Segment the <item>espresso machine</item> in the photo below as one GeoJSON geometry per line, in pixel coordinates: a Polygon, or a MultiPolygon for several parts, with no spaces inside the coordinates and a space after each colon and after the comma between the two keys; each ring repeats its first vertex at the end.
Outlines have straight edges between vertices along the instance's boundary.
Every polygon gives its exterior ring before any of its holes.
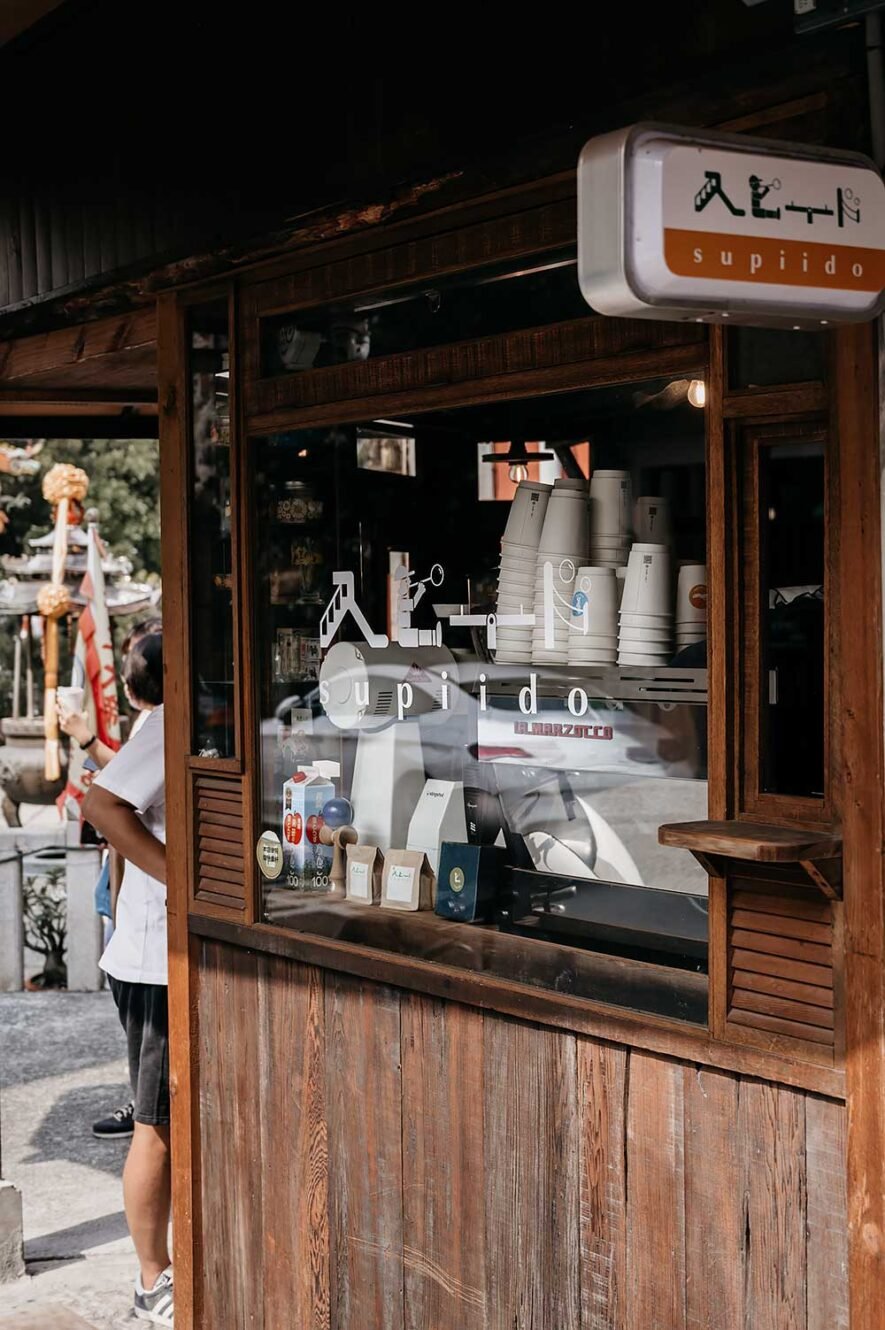
{"type": "Polygon", "coordinates": [[[475,843],[504,845],[509,866],[495,922],[508,931],[649,958],[665,952],[667,961],[696,968],[705,960],[707,943],[707,878],[690,855],[659,846],[657,835],[660,824],[707,817],[706,756],[707,677],[705,669],[631,670],[601,666],[564,682],[562,672],[532,666],[536,695],[527,699],[525,677],[489,677],[484,707],[475,706],[476,731],[464,777],[468,833],[475,843]]]}

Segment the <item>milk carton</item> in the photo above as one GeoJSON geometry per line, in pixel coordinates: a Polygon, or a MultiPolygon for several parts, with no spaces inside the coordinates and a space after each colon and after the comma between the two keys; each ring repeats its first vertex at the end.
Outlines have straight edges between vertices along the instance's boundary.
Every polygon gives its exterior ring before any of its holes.
{"type": "Polygon", "coordinates": [[[333,848],[320,843],[320,833],[323,823],[322,808],[336,794],[333,782],[313,768],[309,767],[299,771],[283,784],[282,837],[286,881],[291,886],[307,889],[323,889],[328,887],[328,876],[332,861],[333,848]]]}

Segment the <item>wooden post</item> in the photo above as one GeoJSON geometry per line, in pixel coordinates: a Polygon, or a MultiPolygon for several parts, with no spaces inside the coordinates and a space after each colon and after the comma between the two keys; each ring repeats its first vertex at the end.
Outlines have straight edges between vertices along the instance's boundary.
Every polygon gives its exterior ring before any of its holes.
{"type": "Polygon", "coordinates": [[[834,378],[840,461],[840,488],[837,517],[841,548],[833,631],[838,634],[847,666],[843,673],[841,718],[844,768],[844,964],[848,1121],[847,1172],[849,1215],[849,1281],[852,1330],[878,1330],[882,1323],[882,1290],[885,1285],[885,884],[883,802],[883,671],[879,427],[873,329],[869,324],[843,327],[836,335],[834,378]]]}
{"type": "Polygon", "coordinates": [[[158,300],[158,368],[161,500],[163,523],[164,651],[164,698],[166,746],[167,854],[171,1123],[176,1321],[182,1330],[201,1325],[194,1271],[200,1263],[200,1179],[197,1081],[198,1067],[197,958],[189,956],[189,828],[186,814],[188,773],[186,764],[191,730],[187,542],[188,513],[187,402],[186,359],[181,312],[173,295],[158,300]]]}

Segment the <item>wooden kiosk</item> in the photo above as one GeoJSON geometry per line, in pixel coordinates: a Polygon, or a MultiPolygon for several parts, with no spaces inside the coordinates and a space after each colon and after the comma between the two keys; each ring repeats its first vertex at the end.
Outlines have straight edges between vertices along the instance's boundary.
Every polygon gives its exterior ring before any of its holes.
{"type": "MultiPolygon", "coordinates": [[[[159,342],[167,654],[170,978],[174,1031],[176,1277],[183,1325],[440,1330],[782,1327],[865,1330],[881,1323],[885,1062],[880,485],[875,328],[868,324],[803,336],[600,318],[573,300],[574,173],[566,173],[292,251],[233,278],[159,299],[159,342]],[[262,832],[280,832],[284,767],[329,754],[315,694],[324,650],[317,644],[334,568],[355,569],[377,628],[384,620],[388,550],[409,552],[419,581],[442,542],[459,571],[481,581],[480,539],[494,562],[507,505],[491,541],[481,504],[465,497],[483,474],[477,444],[565,438],[571,458],[617,458],[685,498],[681,537],[708,568],[704,817],[665,819],[652,836],[709,901],[704,956],[674,957],[606,932],[562,939],[545,904],[524,929],[449,922],[428,911],[402,914],[330,898],[259,870],[255,850],[262,832]],[[804,645],[793,672],[781,666],[780,706],[796,688],[813,741],[773,714],[771,561],[777,505],[809,502],[798,551],[819,543],[812,588],[822,608],[816,683],[803,684],[804,645]],[[655,415],[640,401],[682,392],[673,416],[686,421],[688,382],[706,385],[699,449],[686,451],[675,425],[651,453],[655,415]],[[399,440],[397,476],[358,467],[360,441],[399,440]],[[224,385],[207,432],[205,410],[209,382],[224,385]],[[791,463],[814,468],[814,503],[791,463]],[[691,464],[671,476],[668,448],[691,464]],[[306,724],[306,747],[282,750],[306,724]]],[[[466,575],[443,598],[473,608],[466,575]]]]}
{"type": "MultiPolygon", "coordinates": [[[[880,1330],[885,1285],[885,801],[883,801],[881,328],[876,322],[821,328],[815,333],[604,317],[581,300],[576,274],[576,156],[584,137],[647,118],[842,148],[868,149],[865,54],[853,35],[790,56],[765,51],[719,87],[713,58],[771,8],[693,6],[685,34],[662,8],[636,40],[624,15],[602,48],[613,61],[587,123],[540,143],[560,104],[552,64],[537,102],[539,138],[513,145],[507,164],[440,167],[381,201],[309,214],[251,248],[234,242],[96,293],[60,296],[2,355],[0,408],[19,431],[154,429],[157,413],[162,459],[176,1313],[180,1330],[880,1330]],[[500,544],[520,479],[575,492],[596,472],[617,473],[635,499],[665,500],[673,606],[658,604],[615,651],[584,665],[491,641],[500,612],[500,544]],[[451,910],[393,908],[330,890],[320,824],[348,823],[386,861],[427,855],[451,910]],[[635,75],[647,95],[662,46],[697,59],[697,81],[616,107],[607,91],[635,75]],[[670,635],[678,566],[707,569],[685,644],[670,635]],[[463,831],[433,833],[436,796],[464,814],[463,831]],[[442,842],[468,853],[441,873],[442,842]]],[[[623,559],[650,506],[630,508],[626,543],[592,522],[568,549],[550,540],[551,586],[623,559]]],[[[358,125],[369,101],[356,60],[344,87],[352,171],[382,148],[358,125]]],[[[240,152],[276,150],[262,96],[240,152]]],[[[380,118],[393,159],[418,126],[412,114],[380,118]]],[[[206,118],[201,127],[234,179],[224,123],[206,118]]],[[[537,547],[515,599],[534,608],[537,547]]],[[[312,144],[318,186],[337,145],[312,144]]],[[[464,100],[455,60],[446,74],[447,101],[464,100]]]]}

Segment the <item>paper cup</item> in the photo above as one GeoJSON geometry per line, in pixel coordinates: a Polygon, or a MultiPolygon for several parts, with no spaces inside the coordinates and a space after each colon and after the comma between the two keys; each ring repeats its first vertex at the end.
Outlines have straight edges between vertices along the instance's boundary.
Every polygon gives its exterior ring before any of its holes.
{"type": "Polygon", "coordinates": [[[653,542],[668,545],[671,539],[670,501],[662,496],[641,496],[635,501],[633,517],[633,527],[637,542],[653,542]]]}
{"type": "Polygon", "coordinates": [[[618,638],[612,635],[594,634],[583,634],[574,631],[569,638],[570,648],[578,652],[586,648],[595,650],[600,649],[612,649],[617,646],[618,638]]]}
{"type": "Polygon", "coordinates": [[[609,635],[616,633],[617,621],[618,593],[617,581],[612,570],[599,567],[586,566],[578,570],[571,602],[571,627],[579,635],[609,635]]]}
{"type": "Polygon", "coordinates": [[[551,492],[551,486],[538,482],[524,480],[519,483],[512,501],[503,539],[509,543],[537,548],[544,522],[547,507],[551,492]]]}
{"type": "Polygon", "coordinates": [[[589,494],[590,528],[593,537],[605,537],[622,539],[629,538],[631,531],[631,490],[629,473],[625,471],[597,470],[592,473],[589,494]]]}
{"type": "Polygon", "coordinates": [[[590,541],[591,545],[601,548],[608,548],[618,550],[624,548],[629,548],[632,542],[630,536],[626,534],[621,534],[611,535],[599,532],[595,530],[591,530],[590,541]]]}
{"type": "Polygon", "coordinates": [[[519,546],[506,542],[502,542],[501,549],[501,566],[511,566],[534,565],[537,560],[537,546],[519,546]]]}
{"type": "Polygon", "coordinates": [[[668,551],[657,545],[633,545],[629,558],[621,607],[622,613],[662,616],[670,614],[670,561],[668,551]]]}
{"type": "Polygon", "coordinates": [[[694,564],[680,567],[678,575],[677,588],[676,613],[677,623],[705,623],[707,608],[707,570],[705,565],[694,564]]]}
{"type": "Polygon", "coordinates": [[[618,665],[643,666],[657,668],[663,668],[671,658],[670,652],[664,657],[658,657],[645,654],[636,654],[619,651],[617,661],[618,665]]]}
{"type": "MultiPolygon", "coordinates": [[[[569,640],[569,630],[567,626],[563,627],[557,626],[554,631],[553,636],[553,646],[558,648],[560,646],[566,647],[569,640]]],[[[532,635],[532,640],[534,644],[540,647],[547,647],[546,635],[543,628],[534,628],[532,635]]]]}
{"type": "Polygon", "coordinates": [[[643,614],[636,614],[625,612],[622,607],[619,613],[619,624],[637,627],[672,627],[672,616],[668,614],[653,615],[643,614]]]}
{"type": "Polygon", "coordinates": [[[538,549],[540,554],[550,553],[560,555],[564,552],[580,552],[581,562],[585,561],[585,553],[589,545],[589,525],[586,490],[582,481],[579,488],[558,488],[561,483],[557,481],[548,503],[543,529],[538,549]]]}
{"type": "Polygon", "coordinates": [[[531,653],[531,665],[568,665],[568,652],[547,652],[547,650],[540,650],[531,653]]]}
{"type": "Polygon", "coordinates": [[[498,595],[517,595],[522,596],[528,594],[530,598],[534,596],[536,587],[536,575],[529,578],[514,577],[508,574],[504,574],[499,578],[498,589],[498,595]]]}
{"type": "Polygon", "coordinates": [[[587,669],[594,666],[614,666],[618,663],[616,655],[598,654],[581,659],[574,660],[569,656],[568,664],[569,668],[575,670],[580,670],[587,669]]]}
{"type": "Polygon", "coordinates": [[[619,632],[619,639],[622,643],[627,641],[642,642],[650,644],[659,643],[669,645],[673,639],[672,634],[669,629],[639,628],[622,625],[619,632]]]}
{"type": "Polygon", "coordinates": [[[60,686],[56,688],[56,698],[67,711],[78,713],[82,712],[85,694],[84,688],[77,686],[60,686]]]}

